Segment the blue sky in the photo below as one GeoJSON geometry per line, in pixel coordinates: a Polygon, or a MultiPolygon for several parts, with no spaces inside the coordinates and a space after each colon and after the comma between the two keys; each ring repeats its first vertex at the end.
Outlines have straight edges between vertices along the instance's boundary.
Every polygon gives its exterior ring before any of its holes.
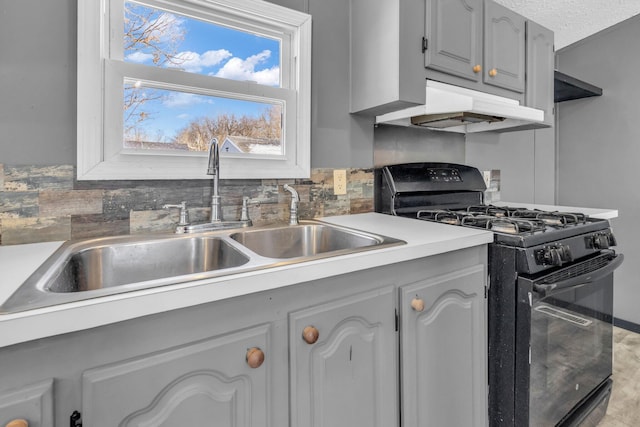
{"type": "MultiPolygon", "coordinates": [[[[271,86],[279,86],[280,71],[279,69],[280,41],[230,29],[183,16],[157,11],[154,22],[166,23],[166,31],[156,34],[162,44],[176,34],[184,34],[184,39],[175,45],[176,57],[180,61],[179,67],[188,72],[244,81],[248,80],[271,86]]],[[[162,91],[163,97],[162,101],[147,102],[143,107],[151,114],[151,119],[144,121],[142,125],[150,136],[161,134],[168,140],[180,129],[192,120],[205,116],[214,117],[221,113],[232,113],[238,116],[246,114],[259,116],[269,105],[176,92],[162,91]]],[[[125,61],[153,66],[151,49],[130,50],[125,52],[125,61]]],[[[128,2],[126,6],[136,8],[152,9],[128,2]]],[[[168,69],[172,64],[164,64],[168,69]]]]}

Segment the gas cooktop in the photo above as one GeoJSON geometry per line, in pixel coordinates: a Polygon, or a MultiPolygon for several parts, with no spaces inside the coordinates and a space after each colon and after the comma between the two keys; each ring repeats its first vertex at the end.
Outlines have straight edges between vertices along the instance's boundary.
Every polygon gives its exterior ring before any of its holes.
{"type": "Polygon", "coordinates": [[[521,247],[529,247],[560,240],[584,234],[595,234],[586,238],[603,247],[614,246],[613,236],[607,231],[609,224],[607,220],[594,218],[579,212],[546,211],[519,207],[497,206],[483,203],[486,186],[479,170],[470,166],[444,163],[411,163],[386,166],[375,170],[375,207],[377,212],[388,213],[394,215],[469,227],[483,228],[494,232],[494,240],[504,244],[521,247]]]}

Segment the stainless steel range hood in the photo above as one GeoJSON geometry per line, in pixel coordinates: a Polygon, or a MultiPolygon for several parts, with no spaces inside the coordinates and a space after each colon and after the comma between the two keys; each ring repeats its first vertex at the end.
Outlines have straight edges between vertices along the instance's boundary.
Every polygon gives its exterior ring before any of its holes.
{"type": "Polygon", "coordinates": [[[426,104],[385,114],[376,117],[376,124],[389,124],[403,126],[416,126],[439,130],[462,133],[467,133],[489,131],[498,131],[544,121],[544,111],[532,108],[520,106],[518,101],[434,81],[426,80],[426,104]]]}

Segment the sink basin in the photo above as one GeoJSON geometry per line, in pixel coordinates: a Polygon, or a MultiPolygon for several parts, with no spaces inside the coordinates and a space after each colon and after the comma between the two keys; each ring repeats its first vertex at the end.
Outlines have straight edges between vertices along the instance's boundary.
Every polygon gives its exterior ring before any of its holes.
{"type": "Polygon", "coordinates": [[[221,237],[205,235],[197,236],[126,236],[94,239],[65,243],[31,275],[0,308],[0,313],[8,313],[136,290],[173,284],[250,269],[250,258],[221,237]]]}
{"type": "Polygon", "coordinates": [[[248,262],[249,258],[220,238],[191,237],[193,238],[173,239],[106,245],[78,249],[70,255],[61,267],[57,275],[44,289],[55,293],[78,292],[113,287],[159,279],[186,275],[240,266],[248,262]]]}
{"type": "Polygon", "coordinates": [[[303,223],[299,225],[234,232],[230,237],[252,251],[264,257],[286,259],[303,257],[308,258],[313,258],[324,255],[336,256],[338,252],[345,252],[349,253],[374,248],[384,243],[386,238],[357,231],[326,224],[314,223],[303,223]]]}
{"type": "Polygon", "coordinates": [[[207,279],[291,264],[386,247],[406,243],[400,240],[315,221],[306,221],[298,225],[212,231],[195,234],[185,234],[139,236],[133,235],[66,242],[33,273],[10,297],[0,308],[0,314],[28,310],[151,288],[207,279]]]}

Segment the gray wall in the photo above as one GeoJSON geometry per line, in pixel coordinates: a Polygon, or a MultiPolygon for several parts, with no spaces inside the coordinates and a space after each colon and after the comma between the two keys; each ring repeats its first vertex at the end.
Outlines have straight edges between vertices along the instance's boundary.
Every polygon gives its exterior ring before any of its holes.
{"type": "Polygon", "coordinates": [[[57,0],[53,1],[29,0],[13,1],[3,0],[0,4],[0,164],[75,164],[76,152],[76,0],[57,0]]]}
{"type": "MultiPolygon", "coordinates": [[[[44,165],[76,163],[76,32],[77,0],[24,0],[12,2],[3,0],[0,4],[0,112],[0,163],[44,165]]],[[[373,163],[373,119],[349,116],[348,2],[341,0],[277,0],[276,3],[311,13],[313,17],[312,85],[312,167],[371,167],[373,163]]]]}
{"type": "Polygon", "coordinates": [[[553,128],[546,129],[499,133],[480,133],[468,134],[466,138],[466,153],[465,162],[482,170],[499,169],[501,173],[501,200],[505,201],[542,204],[554,204],[555,194],[555,137],[553,128]]]}
{"type": "Polygon", "coordinates": [[[422,129],[401,127],[385,125],[381,125],[375,129],[374,150],[374,166],[380,166],[397,163],[426,162],[441,162],[464,163],[465,157],[465,136],[460,134],[422,129]]]}
{"type": "Polygon", "coordinates": [[[640,67],[637,43],[640,38],[640,17],[635,17],[612,28],[557,52],[557,63],[560,71],[603,88],[604,96],[558,103],[558,203],[567,205],[618,208],[620,216],[612,222],[619,244],[619,248],[626,258],[621,268],[616,273],[614,308],[616,317],[640,324],[640,282],[640,244],[640,229],[636,222],[640,215],[640,193],[638,189],[638,171],[640,167],[640,129],[638,122],[640,91],[637,71],[640,67]]]}

